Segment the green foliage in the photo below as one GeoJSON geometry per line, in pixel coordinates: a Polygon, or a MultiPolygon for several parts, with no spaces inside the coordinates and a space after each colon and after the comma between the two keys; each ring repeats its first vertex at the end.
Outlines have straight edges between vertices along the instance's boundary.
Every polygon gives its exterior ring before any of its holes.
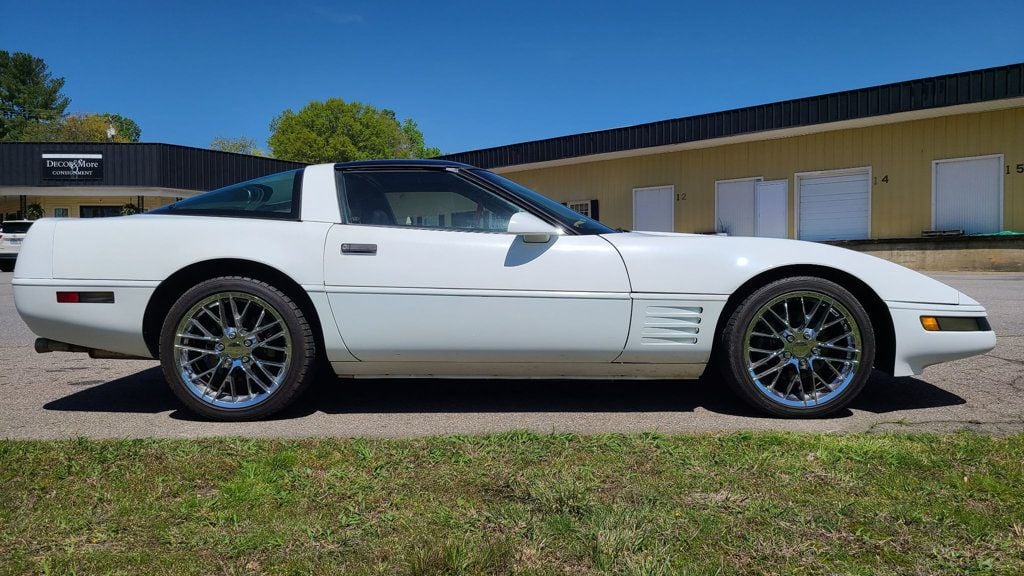
{"type": "Polygon", "coordinates": [[[246,136],[232,137],[222,137],[218,136],[213,139],[209,147],[213,150],[259,156],[266,156],[265,152],[258,147],[255,140],[246,136]]]}
{"type": "Polygon", "coordinates": [[[0,50],[0,141],[23,140],[25,132],[30,126],[43,122],[53,122],[62,117],[70,101],[61,91],[65,82],[64,78],[52,76],[43,60],[23,52],[10,53],[0,50]]]}
{"type": "Polygon", "coordinates": [[[132,119],[118,114],[107,113],[99,115],[107,120],[111,127],[115,129],[114,141],[121,142],[139,142],[141,135],[141,129],[137,123],[132,119]]]}
{"type": "Polygon", "coordinates": [[[121,208],[120,212],[122,216],[127,216],[137,214],[141,211],[139,209],[135,204],[131,203],[125,203],[121,208]]]}
{"type": "Polygon", "coordinates": [[[29,204],[26,208],[25,217],[29,220],[35,220],[40,218],[44,216],[44,211],[41,205],[37,203],[32,203],[34,204],[29,204]]]}
{"type": "Polygon", "coordinates": [[[274,157],[288,160],[315,163],[390,158],[424,158],[439,155],[439,149],[426,147],[423,136],[413,119],[399,121],[394,111],[356,102],[347,102],[335,97],[322,102],[314,100],[297,112],[287,109],[272,121],[270,128],[272,133],[268,141],[274,157]]]}
{"type": "Polygon", "coordinates": [[[42,122],[29,125],[24,132],[24,140],[33,141],[92,142],[137,142],[141,131],[137,124],[129,118],[114,114],[72,114],[51,122],[42,122]]]}

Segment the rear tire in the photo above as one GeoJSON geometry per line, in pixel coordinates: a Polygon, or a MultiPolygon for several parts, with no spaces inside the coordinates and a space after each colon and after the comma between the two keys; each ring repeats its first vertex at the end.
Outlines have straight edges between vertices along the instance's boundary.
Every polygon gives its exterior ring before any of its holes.
{"type": "Polygon", "coordinates": [[[876,346],[874,333],[866,310],[850,292],[834,282],[814,277],[794,277],[776,281],[757,290],[745,298],[726,321],[718,343],[716,362],[723,377],[734,392],[754,408],[772,415],[793,418],[810,418],[823,416],[844,408],[861,392],[872,371],[876,346]]]}
{"type": "Polygon", "coordinates": [[[186,291],[171,308],[162,325],[159,345],[162,370],[173,392],[190,410],[206,418],[229,421],[240,421],[267,418],[291,404],[316,376],[317,358],[316,342],[308,321],[300,307],[283,292],[267,283],[251,278],[232,276],[207,280],[186,291]]]}
{"type": "Polygon", "coordinates": [[[0,261],[0,272],[12,272],[15,267],[15,261],[0,261]]]}

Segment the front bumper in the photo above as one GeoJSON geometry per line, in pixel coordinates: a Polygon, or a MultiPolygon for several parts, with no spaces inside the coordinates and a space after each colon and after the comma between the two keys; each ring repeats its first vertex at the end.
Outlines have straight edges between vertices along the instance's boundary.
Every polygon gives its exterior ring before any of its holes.
{"type": "Polygon", "coordinates": [[[987,317],[984,307],[977,305],[943,305],[900,302],[887,302],[893,323],[896,343],[894,370],[894,376],[920,375],[926,366],[985,353],[993,349],[996,343],[996,334],[992,331],[926,331],[921,322],[921,316],[954,317],[987,317]]]}

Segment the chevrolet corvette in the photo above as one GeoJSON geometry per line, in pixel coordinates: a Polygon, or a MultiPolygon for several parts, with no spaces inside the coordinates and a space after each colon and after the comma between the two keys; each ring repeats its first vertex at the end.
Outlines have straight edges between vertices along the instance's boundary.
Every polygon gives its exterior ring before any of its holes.
{"type": "Polygon", "coordinates": [[[996,344],[983,307],[963,293],[916,272],[868,255],[828,245],[793,240],[614,230],[495,173],[462,164],[442,161],[392,160],[315,165],[221,188],[138,215],[101,219],[41,219],[34,223],[23,242],[12,282],[18,312],[36,336],[36,351],[86,352],[93,358],[158,358],[171,389],[189,409],[214,420],[263,419],[287,407],[325,368],[345,377],[662,379],[702,381],[730,389],[758,410],[780,417],[817,417],[837,411],[853,401],[874,369],[896,376],[919,374],[926,366],[989,351],[996,344]]]}

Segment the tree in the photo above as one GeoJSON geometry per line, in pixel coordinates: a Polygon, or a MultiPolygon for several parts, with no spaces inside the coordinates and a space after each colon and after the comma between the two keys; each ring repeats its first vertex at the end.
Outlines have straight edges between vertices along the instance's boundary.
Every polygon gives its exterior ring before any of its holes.
{"type": "Polygon", "coordinates": [[[71,114],[54,121],[37,123],[28,126],[21,137],[25,140],[36,141],[93,142],[137,142],[142,130],[129,118],[114,114],[71,114]]]}
{"type": "Polygon", "coordinates": [[[141,135],[141,129],[137,123],[130,118],[117,114],[106,113],[99,115],[107,120],[110,125],[115,131],[116,141],[127,142],[139,142],[141,135]]]}
{"type": "Polygon", "coordinates": [[[61,77],[53,78],[45,62],[27,53],[0,51],[0,140],[21,140],[28,127],[43,122],[54,122],[62,117],[70,101],[61,91],[66,81],[61,77]]]}
{"type": "Polygon", "coordinates": [[[439,155],[439,149],[425,147],[424,139],[415,122],[410,119],[399,122],[394,111],[356,102],[348,102],[334,97],[324,101],[312,101],[296,113],[289,108],[272,120],[270,127],[271,133],[268,143],[275,158],[313,163],[388,158],[421,158],[439,155]]]}
{"type": "Polygon", "coordinates": [[[258,147],[254,139],[243,136],[237,137],[216,137],[211,141],[210,148],[213,150],[259,156],[265,156],[264,151],[258,147]]]}

